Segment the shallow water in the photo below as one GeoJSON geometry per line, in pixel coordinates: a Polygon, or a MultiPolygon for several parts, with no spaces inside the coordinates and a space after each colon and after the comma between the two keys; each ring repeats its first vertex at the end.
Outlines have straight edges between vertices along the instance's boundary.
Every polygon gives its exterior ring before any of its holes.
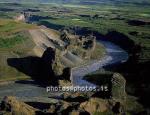
{"type": "Polygon", "coordinates": [[[86,66],[78,67],[73,69],[72,71],[72,75],[71,80],[74,86],[95,86],[95,85],[88,82],[84,80],[83,79],[84,76],[92,72],[99,70],[99,69],[104,67],[107,66],[114,64],[120,64],[127,61],[128,59],[128,53],[124,50],[118,46],[112,43],[107,41],[108,42],[104,41],[98,41],[100,42],[105,46],[107,53],[107,55],[102,59],[92,63],[86,66]]]}

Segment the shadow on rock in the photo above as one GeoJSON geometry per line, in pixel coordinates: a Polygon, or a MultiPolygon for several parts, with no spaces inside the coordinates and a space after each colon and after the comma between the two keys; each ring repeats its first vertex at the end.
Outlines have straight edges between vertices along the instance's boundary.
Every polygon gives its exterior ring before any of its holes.
{"type": "Polygon", "coordinates": [[[40,110],[47,109],[49,108],[51,104],[50,103],[46,103],[36,102],[27,102],[25,103],[31,106],[40,110]]]}
{"type": "Polygon", "coordinates": [[[32,79],[37,81],[43,84],[44,85],[58,85],[58,80],[54,73],[52,69],[52,63],[55,58],[55,50],[51,48],[47,48],[47,50],[46,50],[41,58],[37,57],[33,57],[29,56],[31,57],[17,58],[11,58],[7,59],[7,61],[8,65],[15,68],[19,71],[31,77],[32,79]]]}
{"type": "Polygon", "coordinates": [[[125,63],[116,67],[113,71],[119,71],[117,72],[122,73],[127,81],[127,86],[126,90],[128,94],[133,95],[139,98],[139,102],[145,107],[150,107],[150,103],[146,100],[149,100],[150,94],[150,86],[149,82],[150,84],[149,71],[150,65],[150,61],[140,62],[138,62],[133,56],[132,59],[129,59],[128,62],[125,63]]]}
{"type": "Polygon", "coordinates": [[[59,30],[60,28],[64,28],[64,26],[58,24],[54,24],[47,21],[41,21],[37,24],[42,25],[43,25],[49,28],[56,29],[54,30],[59,30]]]}

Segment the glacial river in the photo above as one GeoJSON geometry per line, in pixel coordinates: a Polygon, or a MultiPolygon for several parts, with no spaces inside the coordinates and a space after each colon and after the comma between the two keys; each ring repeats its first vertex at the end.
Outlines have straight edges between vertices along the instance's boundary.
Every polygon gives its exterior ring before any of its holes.
{"type": "MultiPolygon", "coordinates": [[[[101,68],[114,64],[119,64],[127,61],[128,59],[128,53],[124,50],[118,46],[110,42],[106,41],[99,41],[105,46],[107,53],[107,54],[103,59],[92,62],[92,63],[85,66],[77,67],[72,70],[72,75],[71,79],[74,86],[79,85],[85,86],[86,85],[94,85],[82,79],[85,75],[100,69],[101,68]]],[[[0,100],[5,96],[15,96],[21,100],[24,101],[33,102],[44,102],[46,103],[51,101],[55,101],[55,99],[53,100],[47,97],[57,97],[62,94],[58,93],[48,93],[46,92],[46,88],[38,86],[38,85],[33,82],[35,81],[28,81],[23,83],[20,82],[7,85],[0,86],[0,100]]]]}
{"type": "Polygon", "coordinates": [[[90,64],[84,66],[78,67],[72,69],[72,75],[71,80],[73,85],[76,86],[80,85],[81,86],[94,86],[94,84],[92,84],[84,80],[83,81],[83,76],[84,76],[95,71],[99,70],[99,69],[104,67],[107,66],[115,64],[120,64],[127,61],[129,56],[128,57],[128,53],[124,50],[118,46],[110,42],[106,41],[100,41],[105,47],[106,48],[106,52],[107,52],[106,56],[101,59],[102,60],[97,60],[93,62],[90,64]]]}

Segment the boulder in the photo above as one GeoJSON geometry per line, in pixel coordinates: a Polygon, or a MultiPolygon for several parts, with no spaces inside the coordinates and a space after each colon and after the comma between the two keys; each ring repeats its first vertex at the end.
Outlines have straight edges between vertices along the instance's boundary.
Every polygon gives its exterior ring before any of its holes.
{"type": "Polygon", "coordinates": [[[4,111],[8,112],[13,115],[35,115],[39,110],[32,107],[28,105],[23,102],[19,101],[14,97],[10,96],[5,96],[3,100],[2,101],[1,106],[1,110],[4,111]]]}
{"type": "Polygon", "coordinates": [[[59,86],[71,86],[72,85],[70,81],[66,80],[59,80],[59,86]]]}
{"type": "Polygon", "coordinates": [[[56,111],[56,106],[55,105],[51,105],[50,108],[45,112],[52,114],[54,114],[56,111]]]}
{"type": "Polygon", "coordinates": [[[105,100],[98,98],[90,98],[89,100],[80,104],[80,108],[83,109],[91,114],[94,114],[96,112],[104,112],[108,110],[109,109],[109,105],[107,100],[105,100]]]}
{"type": "Polygon", "coordinates": [[[74,106],[70,103],[65,101],[61,101],[60,104],[63,106],[61,106],[64,110],[68,108],[74,106]]]}

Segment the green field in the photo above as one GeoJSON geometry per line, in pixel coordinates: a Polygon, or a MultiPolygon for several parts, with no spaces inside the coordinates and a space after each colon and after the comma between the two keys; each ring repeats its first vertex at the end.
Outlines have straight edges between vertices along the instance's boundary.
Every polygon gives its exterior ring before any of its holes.
{"type": "Polygon", "coordinates": [[[31,51],[34,45],[34,44],[27,34],[26,30],[29,29],[33,28],[34,26],[29,25],[24,23],[18,22],[16,22],[12,20],[6,20],[0,19],[0,64],[0,81],[7,80],[12,80],[26,78],[28,77],[15,69],[9,66],[8,67],[7,59],[12,58],[17,58],[25,56],[30,51],[31,51]]]}
{"type": "MultiPolygon", "coordinates": [[[[142,51],[140,54],[140,60],[143,61],[148,60],[150,57],[150,52],[149,54],[150,46],[150,37],[149,39],[150,33],[150,26],[149,24],[143,25],[130,25],[128,22],[132,20],[139,21],[137,20],[141,20],[144,22],[150,22],[149,17],[150,19],[150,8],[147,6],[142,7],[138,5],[133,4],[129,2],[128,4],[115,5],[109,4],[88,5],[77,5],[67,4],[63,5],[57,4],[44,4],[42,7],[37,5],[37,4],[32,6],[33,9],[41,10],[36,12],[31,13],[36,16],[40,16],[43,17],[38,20],[38,21],[33,19],[35,23],[39,24],[40,25],[45,25],[50,28],[56,29],[58,30],[64,27],[79,27],[83,28],[84,27],[89,29],[90,30],[98,32],[103,35],[107,35],[110,31],[115,31],[120,33],[124,35],[130,39],[134,41],[134,43],[141,46],[142,47],[142,51]],[[135,34],[130,34],[132,33],[137,33],[135,34]]],[[[21,6],[21,9],[19,6],[19,10],[31,8],[26,4],[21,6]]]]}

